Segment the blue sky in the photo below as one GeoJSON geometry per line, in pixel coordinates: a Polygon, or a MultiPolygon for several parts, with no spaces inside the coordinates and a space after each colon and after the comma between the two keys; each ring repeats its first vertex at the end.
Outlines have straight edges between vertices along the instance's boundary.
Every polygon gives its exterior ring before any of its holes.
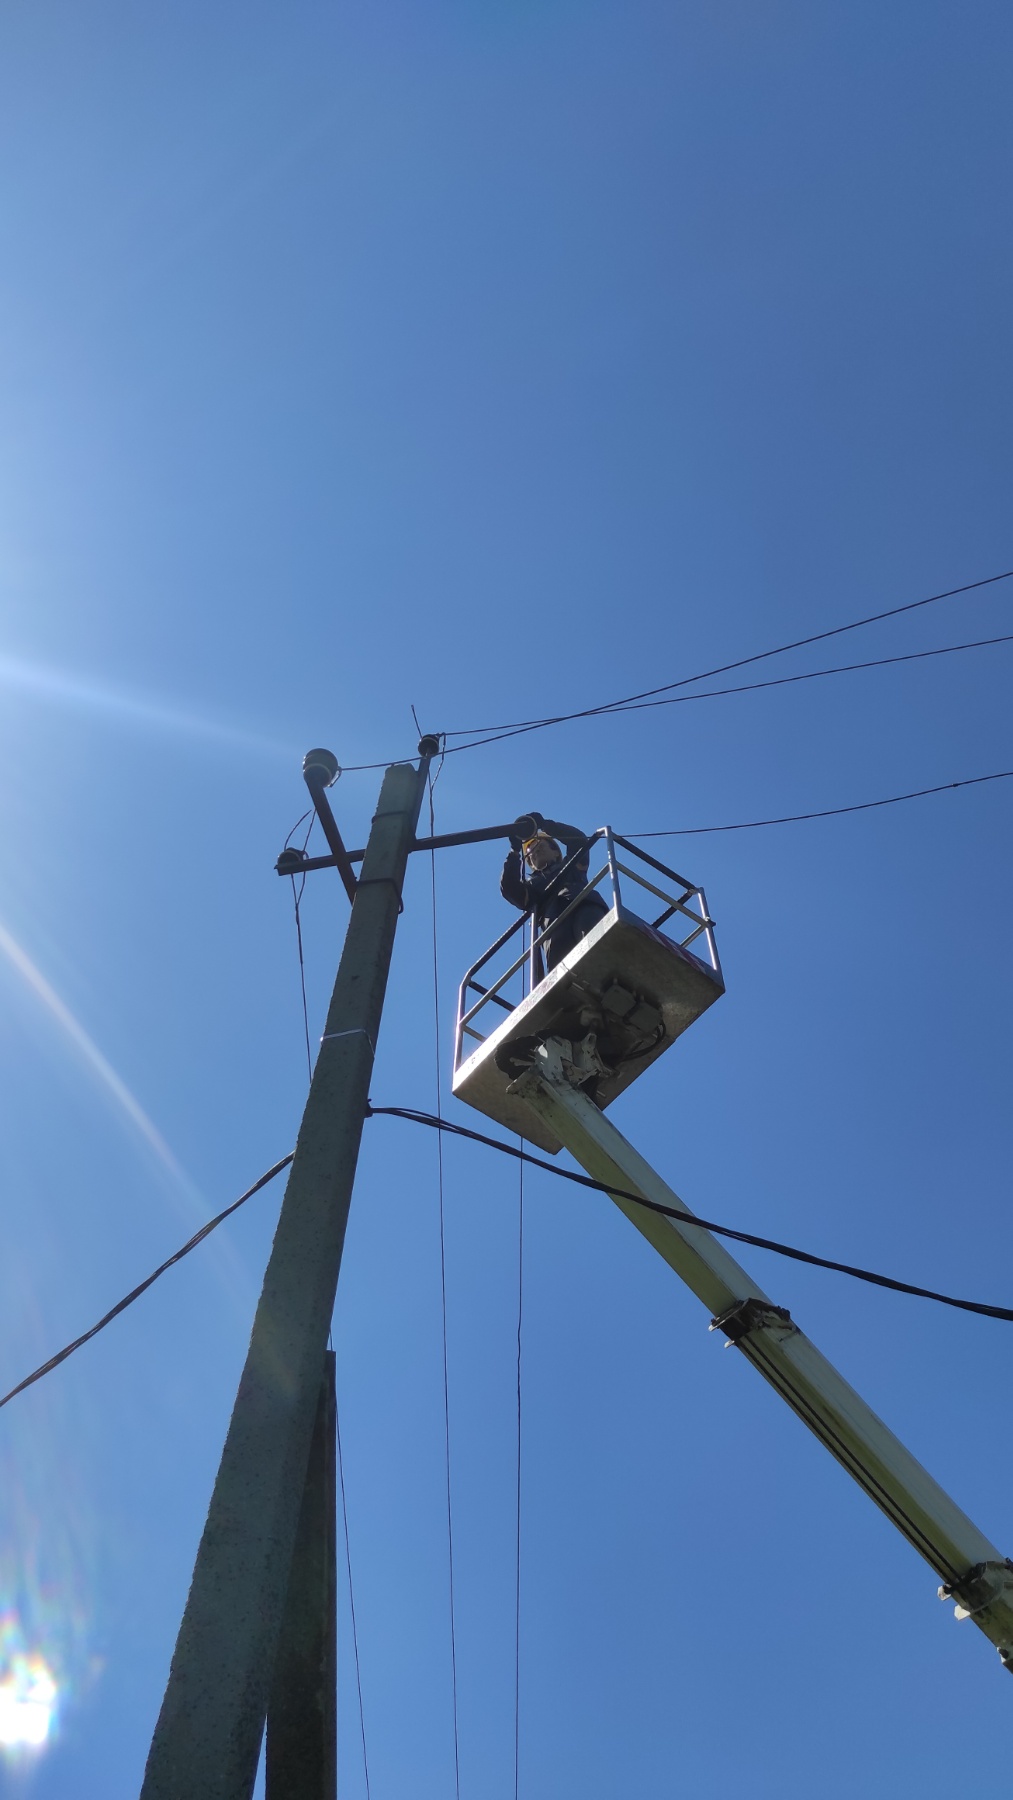
{"type": "MultiPolygon", "coordinates": [[[[4,856],[0,917],[5,1254],[0,1265],[0,1390],[73,1337],[292,1145],[307,1087],[291,893],[271,866],[304,802],[300,756],[324,743],[348,766],[404,756],[427,730],[570,712],[1010,568],[1010,12],[997,4],[514,0],[132,7],[8,6],[0,56],[0,665],[4,856]]],[[[723,1351],[701,1308],[607,1202],[531,1174],[525,1209],[520,1791],[529,1800],[603,1800],[745,1786],[761,1800],[1001,1791],[1011,1689],[986,1641],[935,1600],[935,1578],[741,1360],[723,1351]]],[[[615,1121],[699,1213],[917,1281],[1009,1305],[1009,788],[1001,781],[866,814],[652,846],[708,889],[728,994],[616,1107],[615,1121]]],[[[0,1756],[0,1792],[46,1800],[124,1800],[137,1792],[278,1212],[280,1185],[260,1195],[99,1339],[0,1413],[0,1657],[38,1657],[59,1688],[43,1752],[0,1756]]],[[[435,794],[438,830],[489,824],[527,809],[637,834],[841,806],[1011,767],[1008,645],[791,687],[564,726],[448,758],[435,794]]],[[[371,1795],[428,1800],[453,1792],[435,1143],[403,1122],[367,1126],[334,1323],[371,1795]]],[[[444,1157],[461,1784],[464,1800],[512,1796],[517,1173],[505,1161],[452,1142],[444,1157]]],[[[1011,1551],[1010,1330],[749,1252],[743,1259],[991,1537],[1011,1551]]],[[[372,1094],[379,1104],[435,1106],[429,864],[413,862],[372,1094]]],[[[761,666],[759,676],[907,652],[1013,631],[1011,581],[761,666]]],[[[443,1068],[458,977],[506,923],[495,846],[444,852],[437,868],[443,1068]]],[[[348,909],[336,875],[311,877],[303,904],[311,1030],[318,1036],[348,909]]],[[[345,1595],[340,1682],[342,1793],[365,1794],[345,1595]]],[[[346,773],[333,795],[346,842],[363,842],[380,774],[346,773]]]]}

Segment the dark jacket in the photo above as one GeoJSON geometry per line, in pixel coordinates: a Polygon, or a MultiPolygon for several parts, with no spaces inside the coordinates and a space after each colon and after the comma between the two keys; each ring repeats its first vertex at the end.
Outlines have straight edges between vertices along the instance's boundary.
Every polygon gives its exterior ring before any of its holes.
{"type": "MultiPolygon", "coordinates": [[[[564,844],[565,871],[558,862],[542,872],[527,869],[519,844],[513,844],[504,863],[500,885],[503,897],[521,910],[532,914],[539,933],[558,918],[587,884],[590,852],[584,834],[557,824],[551,833],[564,844]]],[[[547,969],[554,967],[609,909],[596,888],[589,893],[542,947],[547,969]]]]}

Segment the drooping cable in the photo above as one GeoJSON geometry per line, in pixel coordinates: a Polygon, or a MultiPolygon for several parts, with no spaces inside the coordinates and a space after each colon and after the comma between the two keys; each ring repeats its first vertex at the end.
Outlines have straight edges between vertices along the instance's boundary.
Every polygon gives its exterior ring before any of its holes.
{"type": "MultiPolygon", "coordinates": [[[[454,1561],[449,1393],[444,1172],[441,1134],[438,1145],[439,1233],[440,1255],[445,1465],[453,1719],[455,1786],[456,1798],[460,1800],[460,1774],[454,1561]]],[[[435,851],[430,851],[432,921],[432,947],[435,1036],[435,1075],[438,1111],[442,1110],[441,1043],[441,1021],[439,989],[438,922],[435,851]]],[[[435,837],[434,778],[430,771],[428,782],[428,801],[431,836],[435,837]]]]}
{"type": "MultiPolygon", "coordinates": [[[[1012,578],[1013,569],[957,587],[770,648],[710,669],[611,701],[561,714],[496,726],[464,728],[446,732],[448,737],[483,735],[477,741],[488,742],[580,718],[599,716],[630,707],[656,696],[807,646],[1012,578]]],[[[471,744],[454,748],[476,747],[471,744]]]]}
{"type": "Polygon", "coordinates": [[[335,1420],[337,1461],[342,1514],[353,1650],[364,1772],[366,1800],[370,1800],[370,1792],[359,1653],[350,1550],[350,1544],[340,1425],[340,1418],[336,1409],[335,1420]]]}
{"type": "Polygon", "coordinates": [[[1013,642],[1013,634],[1003,634],[994,637],[842,665],[836,665],[786,676],[659,698],[627,702],[609,708],[600,716],[611,717],[631,712],[721,697],[728,697],[805,682],[841,674],[864,671],[953,654],[959,652],[1013,642]]]}
{"type": "Polygon", "coordinates": [[[295,1152],[281,1159],[266,1172],[241,1196],[199,1229],[183,1246],[114,1306],[92,1327],[49,1359],[0,1399],[0,1408],[58,1366],[99,1333],[147,1291],[161,1276],[198,1246],[226,1219],[291,1163],[295,1152]]]}
{"type": "Polygon", "coordinates": [[[765,827],[830,817],[880,808],[957,789],[1013,777],[1013,770],[996,772],[973,778],[968,778],[868,802],[802,813],[715,826],[673,829],[661,831],[635,831],[624,834],[632,838],[654,838],[687,835],[703,835],[765,827]]]}
{"type": "Polygon", "coordinates": [[[666,1206],[624,1189],[599,1182],[588,1176],[557,1167],[543,1159],[494,1138],[415,1109],[376,1107],[369,1103],[369,1116],[389,1116],[403,1119],[471,1140],[537,1167],[553,1176],[640,1206],[660,1215],[805,1264],[829,1270],[889,1290],[928,1300],[967,1312],[1013,1323],[1013,1308],[959,1298],[839,1261],[823,1257],[784,1243],[714,1222],[683,1210],[666,1206]]]}
{"type": "MultiPolygon", "coordinates": [[[[498,725],[486,725],[452,729],[443,736],[469,740],[446,747],[445,754],[452,754],[508,739],[513,736],[588,717],[598,717],[635,709],[657,697],[711,678],[804,647],[1013,578],[1011,569],[822,631],[634,694],[561,714],[498,725]]],[[[1008,640],[995,638],[897,657],[882,658],[875,661],[808,673],[792,679],[808,679],[928,656],[946,654],[1008,640]]],[[[395,761],[408,761],[408,756],[358,765],[346,765],[346,772],[385,769],[395,761]]],[[[748,691],[744,689],[718,690],[721,692],[748,691]]]]}
{"type": "MultiPolygon", "coordinates": [[[[1013,1323],[1013,1308],[963,1299],[825,1257],[751,1233],[741,1231],[659,1203],[553,1165],[542,1159],[481,1133],[412,1108],[376,1107],[369,1103],[367,1116],[388,1116],[420,1124],[476,1142],[537,1167],[558,1178],[629,1201],[665,1216],[803,1263],[842,1274],[893,1291],[928,1300],[977,1315],[1013,1323]]],[[[94,1326],[62,1349],[0,1398],[0,1409],[55,1368],[94,1337],[147,1291],[157,1279],[205,1240],[215,1228],[292,1163],[294,1151],[274,1164],[240,1197],[198,1230],[186,1244],[106,1313],[94,1326]]]]}

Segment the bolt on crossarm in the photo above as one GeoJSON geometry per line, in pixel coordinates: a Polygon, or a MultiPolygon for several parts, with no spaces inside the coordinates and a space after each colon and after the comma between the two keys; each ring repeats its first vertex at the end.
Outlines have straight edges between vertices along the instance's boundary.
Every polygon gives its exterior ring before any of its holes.
{"type": "Polygon", "coordinates": [[[306,1479],[310,1448],[368,1092],[407,864],[435,741],[422,739],[419,765],[394,765],[385,775],[355,894],[330,1007],[225,1445],[143,1781],[140,1800],[248,1800],[253,1791],[306,1479]]]}

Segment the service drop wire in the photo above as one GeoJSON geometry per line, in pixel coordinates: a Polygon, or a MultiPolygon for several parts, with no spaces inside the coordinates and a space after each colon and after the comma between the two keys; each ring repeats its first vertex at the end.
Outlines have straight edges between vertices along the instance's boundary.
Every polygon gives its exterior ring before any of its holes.
{"type": "Polygon", "coordinates": [[[557,1167],[543,1159],[487,1135],[415,1109],[373,1106],[370,1102],[368,1116],[391,1116],[465,1138],[532,1165],[555,1177],[639,1206],[673,1220],[803,1263],[835,1272],[887,1289],[987,1317],[1013,1323],[1013,1308],[963,1299],[809,1252],[787,1244],[709,1220],[682,1209],[668,1207],[622,1188],[599,1182],[588,1176],[557,1167]]]}
{"type": "Polygon", "coordinates": [[[1013,778],[1013,769],[971,778],[966,778],[867,802],[788,815],[720,825],[647,831],[630,831],[624,834],[631,840],[639,838],[656,838],[689,835],[703,835],[748,830],[838,816],[872,810],[950,791],[1000,780],[1013,778]]]}
{"type": "MultiPolygon", "coordinates": [[[[449,1587],[449,1606],[455,1786],[456,1800],[460,1800],[460,1764],[456,1632],[455,1569],[452,1500],[449,1386],[444,1169],[441,1136],[438,1140],[438,1184],[443,1386],[446,1507],[449,1587]]],[[[439,992],[438,919],[435,851],[431,850],[432,957],[435,1037],[435,1083],[438,1107],[442,1110],[441,1023],[439,992]]],[[[435,837],[434,780],[431,770],[428,776],[428,805],[431,837],[435,837]]],[[[412,713],[421,735],[418,719],[413,706],[412,713]]],[[[437,776],[443,764],[442,754],[437,776]]]]}
{"type": "MultiPolygon", "coordinates": [[[[655,699],[708,679],[952,598],[979,590],[1013,578],[1011,569],[779,645],[635,694],[561,714],[498,725],[483,725],[451,730],[441,735],[469,740],[444,747],[444,754],[453,754],[534,731],[585,718],[613,716],[653,703],[668,704],[655,699]]],[[[946,655],[1009,641],[1007,635],[859,663],[806,672],[783,681],[800,681],[933,656],[946,655]]],[[[775,682],[752,684],[684,698],[711,698],[784,683],[775,682]]],[[[358,765],[344,765],[349,772],[387,768],[404,757],[358,765]]]]}
{"type": "Polygon", "coordinates": [[[179,1249],[117,1303],[93,1326],[51,1357],[0,1399],[0,1408],[56,1368],[75,1352],[96,1336],[138,1299],[165,1273],[198,1246],[223,1222],[293,1162],[294,1151],[277,1162],[237,1199],[204,1225],[179,1249]]]}
{"type": "MultiPolygon", "coordinates": [[[[475,1142],[539,1168],[553,1176],[615,1198],[623,1199],[670,1218],[802,1263],[841,1274],[890,1290],[1000,1321],[1013,1322],[1013,1308],[964,1299],[809,1252],[645,1199],[640,1195],[595,1181],[590,1177],[552,1165],[545,1160],[486,1135],[416,1109],[367,1105],[367,1117],[388,1116],[431,1127],[475,1142]]],[[[277,1162],[238,1199],[205,1224],[187,1243],[106,1313],[93,1327],[55,1354],[0,1399],[1,1408],[54,1369],[106,1327],[151,1287],[157,1279],[205,1240],[210,1233],[293,1161],[294,1151],[277,1162]]]]}
{"type": "MultiPolygon", "coordinates": [[[[461,728],[445,733],[449,737],[465,736],[476,739],[474,743],[452,747],[462,749],[581,718],[604,716],[635,707],[653,698],[716,676],[892,618],[1011,578],[1012,569],[985,578],[794,640],[631,695],[567,713],[496,726],[461,728]]],[[[1006,640],[981,640],[981,645],[956,645],[934,652],[923,652],[916,655],[940,654],[1006,640]]],[[[825,674],[846,672],[842,669],[812,672],[807,678],[825,674]]],[[[907,658],[877,659],[882,664],[907,658]]],[[[872,663],[853,667],[878,666],[872,663]]]]}

